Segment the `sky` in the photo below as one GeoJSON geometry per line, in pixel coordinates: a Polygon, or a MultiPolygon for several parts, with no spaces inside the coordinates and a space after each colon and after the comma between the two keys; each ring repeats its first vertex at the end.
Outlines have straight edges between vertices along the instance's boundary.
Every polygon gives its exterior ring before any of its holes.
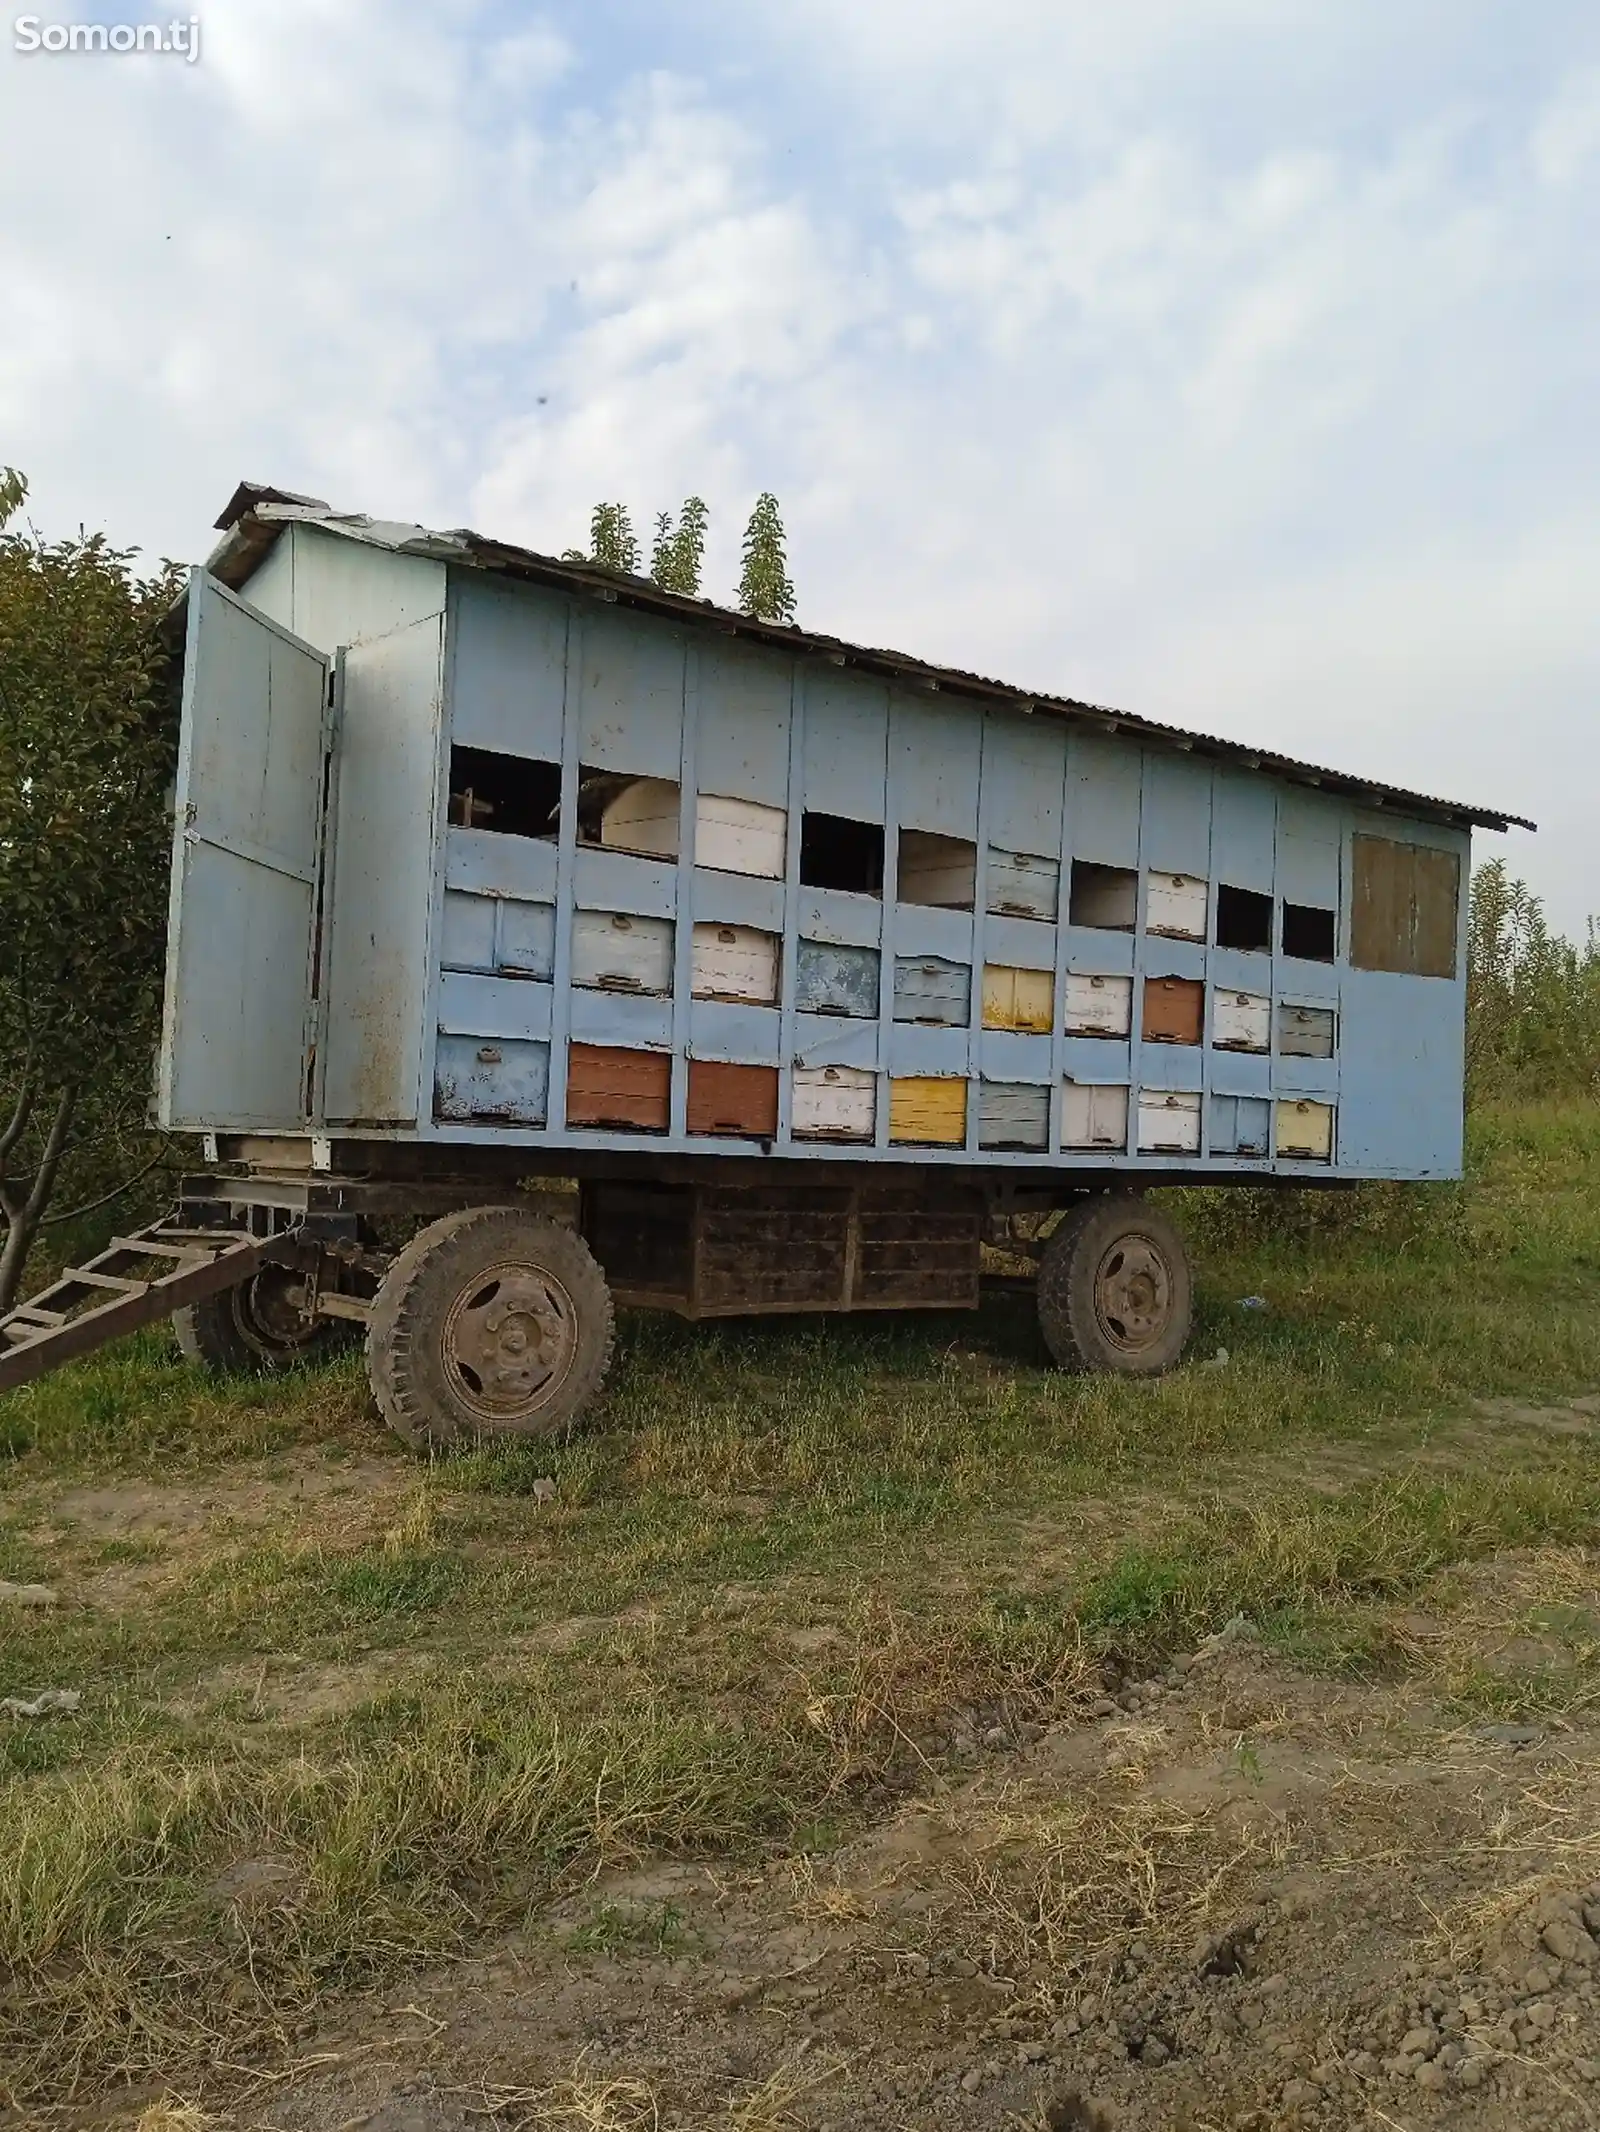
{"type": "MultiPolygon", "coordinates": [[[[9,14],[0,35],[0,459],[25,469],[41,530],[96,526],[150,553],[200,561],[236,480],[259,479],[356,511],[484,532],[552,552],[582,542],[596,500],[626,501],[640,529],[696,491],[713,512],[706,591],[728,597],[755,494],[780,496],[802,624],[1539,820],[1539,835],[1482,836],[1578,935],[1600,895],[1600,9],[1579,0],[980,0],[593,1],[549,8],[463,0],[212,0],[199,15],[198,55],[22,51],[9,14]]],[[[184,20],[83,0],[36,13],[39,24],[184,20]]]]}

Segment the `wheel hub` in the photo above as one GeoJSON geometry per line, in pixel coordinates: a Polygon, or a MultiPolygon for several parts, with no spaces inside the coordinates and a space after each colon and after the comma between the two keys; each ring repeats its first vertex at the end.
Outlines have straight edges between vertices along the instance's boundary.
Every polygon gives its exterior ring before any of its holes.
{"type": "Polygon", "coordinates": [[[1094,1299],[1097,1320],[1106,1338],[1126,1353],[1137,1353],[1155,1344],[1166,1330],[1173,1304],[1173,1283],[1164,1253],[1151,1238],[1134,1234],[1120,1237],[1102,1259],[1096,1273],[1094,1299]]]}
{"type": "Polygon", "coordinates": [[[456,1396],[479,1418],[502,1424],[519,1422],[534,1413],[554,1395],[571,1366],[577,1347],[577,1317],[566,1287],[549,1271],[524,1264],[506,1263],[478,1275],[461,1291],[447,1314],[442,1335],[442,1362],[456,1396]]]}

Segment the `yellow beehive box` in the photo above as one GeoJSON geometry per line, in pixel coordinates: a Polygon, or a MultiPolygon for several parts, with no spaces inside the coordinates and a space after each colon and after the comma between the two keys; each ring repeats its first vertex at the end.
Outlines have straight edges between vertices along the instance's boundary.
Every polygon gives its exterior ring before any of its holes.
{"type": "Polygon", "coordinates": [[[890,1138],[892,1142],[935,1145],[963,1145],[966,1137],[967,1081],[953,1077],[909,1076],[893,1078],[890,1085],[890,1138]]]}
{"type": "Polygon", "coordinates": [[[1051,1032],[1053,1009],[1053,975],[1052,971],[986,963],[983,974],[983,1027],[1046,1034],[1051,1032]]]}

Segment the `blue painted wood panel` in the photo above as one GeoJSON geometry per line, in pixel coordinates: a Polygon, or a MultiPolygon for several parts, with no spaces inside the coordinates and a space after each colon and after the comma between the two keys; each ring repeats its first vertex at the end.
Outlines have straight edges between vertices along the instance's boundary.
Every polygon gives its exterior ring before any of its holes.
{"type": "Polygon", "coordinates": [[[781,1020],[777,1009],[722,1002],[695,1000],[690,1007],[690,1055],[699,1059],[741,1063],[776,1064],[781,1057],[781,1020]]]}
{"type": "Polygon", "coordinates": [[[801,1013],[793,1017],[792,1051],[795,1062],[804,1065],[844,1064],[874,1069],[882,1062],[881,1024],[876,1021],[815,1016],[801,1013]]]}
{"type": "Polygon", "coordinates": [[[502,895],[528,901],[551,901],[556,893],[558,850],[554,841],[498,834],[487,830],[450,826],[445,831],[444,879],[450,887],[502,895]]]}
{"type": "Polygon", "coordinates": [[[1272,1151],[1272,1104],[1263,1096],[1213,1093],[1208,1106],[1209,1148],[1213,1154],[1246,1156],[1265,1159],[1272,1151]]]}
{"type": "Polygon", "coordinates": [[[842,946],[802,939],[797,944],[794,997],[797,1010],[867,1019],[877,1018],[880,1002],[880,958],[878,949],[842,946]]]}
{"type": "Polygon", "coordinates": [[[979,1034],[979,1065],[982,1076],[1001,1082],[1030,1083],[1049,1083],[1054,1077],[1052,1040],[1047,1036],[1038,1036],[1009,1031],[985,1030],[979,1034]]]}
{"type": "Polygon", "coordinates": [[[1342,814],[1339,804],[1325,796],[1285,785],[1279,795],[1277,846],[1277,889],[1284,902],[1340,910],[1342,814]]]}
{"type": "Polygon", "coordinates": [[[695,661],[696,729],[696,775],[698,791],[783,807],[788,801],[789,731],[793,677],[789,664],[764,653],[712,642],[698,646],[695,661]]]}
{"type": "Polygon", "coordinates": [[[439,988],[437,1018],[440,1029],[454,1034],[535,1038],[549,1037],[552,1027],[553,987],[542,983],[453,972],[444,974],[439,988]]]}
{"type": "Polygon", "coordinates": [[[1277,792],[1271,781],[1219,764],[1213,770],[1212,872],[1217,881],[1270,896],[1274,891],[1277,817],[1277,792]]]}
{"type": "Polygon", "coordinates": [[[637,620],[596,603],[597,611],[583,614],[579,636],[579,759],[585,766],[677,781],[681,766],[686,655],[683,638],[662,623],[637,620]]]}
{"type": "Polygon", "coordinates": [[[1212,768],[1208,761],[1186,754],[1153,749],[1144,754],[1141,832],[1143,866],[1208,879],[1211,871],[1212,768]]]}
{"type": "Polygon", "coordinates": [[[798,893],[798,927],[807,937],[844,944],[876,945],[881,941],[883,926],[883,907],[881,899],[839,891],[799,888],[798,893]]]}
{"type": "Polygon", "coordinates": [[[1058,860],[1061,840],[1066,760],[1066,730],[1057,720],[997,710],[986,713],[982,775],[987,835],[990,843],[1009,850],[1058,860]]]}
{"type": "Polygon", "coordinates": [[[677,869],[671,863],[595,848],[579,847],[573,854],[574,899],[581,907],[621,911],[660,916],[675,916],[677,903],[677,869]]]}
{"type": "Polygon", "coordinates": [[[452,692],[456,710],[451,729],[455,742],[508,754],[554,762],[560,759],[564,711],[567,646],[567,601],[543,590],[503,585],[477,574],[459,572],[454,579],[451,618],[452,692]]]}
{"type": "Polygon", "coordinates": [[[804,809],[880,823],[885,817],[888,729],[888,691],[885,686],[818,664],[802,669],[804,724],[802,789],[804,809]]]}
{"type": "Polygon", "coordinates": [[[892,698],[890,727],[891,777],[899,825],[970,840],[976,838],[983,718],[973,705],[897,692],[892,698]]]}
{"type": "Polygon", "coordinates": [[[1142,761],[1140,749],[1124,741],[1072,732],[1068,760],[1070,806],[1068,830],[1072,857],[1099,864],[1133,867],[1139,864],[1142,761]]]}
{"type": "Polygon", "coordinates": [[[970,913],[912,904],[899,904],[894,907],[895,945],[901,952],[934,956],[965,962],[973,959],[974,919],[970,913]]]}
{"type": "Polygon", "coordinates": [[[443,1119],[526,1126],[544,1124],[548,1114],[550,1043],[507,1038],[497,1040],[468,1035],[440,1034],[435,1058],[434,1115],[443,1119]]]}
{"type": "Polygon", "coordinates": [[[693,877],[692,906],[695,918],[700,921],[752,926],[767,932],[782,933],[785,904],[784,883],[697,867],[693,877]]]}

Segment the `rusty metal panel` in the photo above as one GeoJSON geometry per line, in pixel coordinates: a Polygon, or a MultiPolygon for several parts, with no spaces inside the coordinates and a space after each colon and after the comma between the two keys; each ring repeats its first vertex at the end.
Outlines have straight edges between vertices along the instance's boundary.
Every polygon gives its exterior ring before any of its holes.
{"type": "Polygon", "coordinates": [[[417,1118],[423,1097],[423,1047],[428,993],[437,957],[433,931],[443,697],[443,620],[436,616],[351,648],[343,657],[333,858],[328,921],[323,1107],[328,1122],[409,1123],[417,1118]]]}
{"type": "Polygon", "coordinates": [[[687,1131],[696,1135],[725,1135],[767,1140],[776,1138],[779,1088],[777,1068],[772,1066],[733,1064],[692,1057],[688,1067],[687,1131]]]}
{"type": "Polygon", "coordinates": [[[965,1143],[968,1083],[955,1077],[904,1076],[891,1078],[889,1132],[890,1142],[959,1146],[965,1143]]]}
{"type": "Polygon", "coordinates": [[[1173,977],[1148,977],[1144,979],[1142,1033],[1144,1041],[1197,1046],[1202,1042],[1205,990],[1200,980],[1173,977]]]}
{"type": "Polygon", "coordinates": [[[698,923],[693,927],[691,977],[694,998],[768,1005],[777,1001],[780,941],[775,933],[744,925],[698,923]]]}
{"type": "Polygon", "coordinates": [[[441,1120],[543,1126],[548,1112],[549,1042],[440,1033],[435,1060],[434,1115],[441,1120]]]}
{"type": "Polygon", "coordinates": [[[877,1076],[872,1070],[844,1065],[795,1066],[792,1085],[791,1133],[794,1138],[870,1143],[875,1135],[877,1076]]]}
{"type": "Polygon", "coordinates": [[[1308,1098],[1291,1098],[1277,1102],[1275,1109],[1275,1143],[1278,1156],[1307,1160],[1332,1161],[1335,1111],[1333,1105],[1308,1098]]]}
{"type": "Polygon", "coordinates": [[[1213,994],[1212,1044],[1216,1049],[1265,1054],[1271,1047],[1271,1001],[1267,996],[1220,987],[1213,994]]]}
{"type": "Polygon", "coordinates": [[[576,1127],[608,1127],[620,1130],[666,1132],[669,1124],[671,1061],[669,1054],[574,1042],[569,1047],[567,1087],[567,1124],[576,1127]]]}
{"type": "Polygon", "coordinates": [[[191,575],[159,1092],[159,1118],[165,1127],[301,1127],[307,1116],[307,1042],[326,737],[327,661],[198,571],[191,575]]]}
{"type": "Polygon", "coordinates": [[[1200,1093],[1142,1088],[1138,1098],[1138,1153],[1198,1153],[1200,1145],[1200,1093]]]}
{"type": "MultiPolygon", "coordinates": [[[[792,661],[767,653],[709,640],[697,650],[694,690],[697,705],[696,756],[701,789],[781,808],[787,804],[790,712],[793,681],[792,661]]],[[[701,856],[701,864],[720,864],[701,856]]]]}
{"type": "Polygon", "coordinates": [[[983,972],[982,1023],[985,1028],[1048,1034],[1052,1029],[1054,978],[1053,971],[986,963],[983,972]]]}
{"type": "Polygon", "coordinates": [[[990,914],[1054,923],[1059,913],[1060,859],[990,845],[988,853],[986,884],[986,906],[990,914]]]}
{"type": "Polygon", "coordinates": [[[1068,1150],[1123,1154],[1127,1149],[1131,1092],[1126,1085],[1088,1084],[1068,1081],[1064,1090],[1062,1145],[1068,1150]]]}
{"type": "Polygon", "coordinates": [[[570,982],[576,986],[650,995],[665,995],[671,993],[675,928],[673,920],[624,913],[580,910],[573,913],[570,982]]]}
{"type": "Polygon", "coordinates": [[[1352,838],[1352,965],[1362,969],[1441,978],[1456,977],[1461,862],[1454,852],[1358,833],[1352,838]]]}
{"type": "Polygon", "coordinates": [[[802,938],[798,943],[795,978],[795,1004],[797,1011],[876,1019],[880,1003],[880,954],[876,948],[845,946],[802,938]]]}
{"type": "Polygon", "coordinates": [[[1211,1154],[1264,1160],[1271,1152],[1272,1105],[1266,1097],[1214,1093],[1209,1100],[1209,1145],[1211,1154]]]}
{"type": "Polygon", "coordinates": [[[681,635],[661,622],[638,620],[612,609],[589,610],[582,616],[578,681],[578,761],[589,767],[662,780],[676,780],[681,764],[686,652],[681,635]]]}
{"type": "Polygon", "coordinates": [[[985,1149],[1045,1150],[1049,1143],[1050,1089],[1046,1086],[983,1081],[978,1086],[978,1144],[985,1149]]]}
{"type": "Polygon", "coordinates": [[[1329,1060],[1335,1053],[1336,1015],[1332,1007],[1280,1001],[1277,1013],[1277,1048],[1281,1055],[1329,1060]]]}
{"type": "Polygon", "coordinates": [[[896,957],[894,984],[894,1017],[895,1021],[950,1026],[966,1026],[971,1020],[971,967],[934,956],[900,956],[896,957]]]}

